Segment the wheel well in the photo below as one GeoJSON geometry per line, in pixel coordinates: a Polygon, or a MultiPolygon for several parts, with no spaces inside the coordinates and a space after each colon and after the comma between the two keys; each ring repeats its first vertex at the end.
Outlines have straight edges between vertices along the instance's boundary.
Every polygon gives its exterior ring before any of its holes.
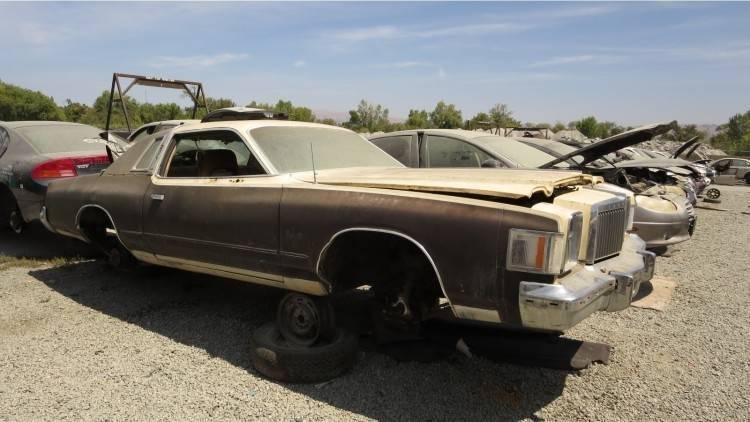
{"type": "Polygon", "coordinates": [[[318,275],[330,284],[333,291],[343,291],[367,285],[378,291],[387,292],[401,289],[404,285],[413,283],[413,293],[421,299],[431,301],[443,296],[438,273],[426,251],[413,240],[395,233],[365,230],[353,230],[338,234],[322,253],[318,267],[318,275]]]}
{"type": "Polygon", "coordinates": [[[114,230],[115,226],[107,212],[101,208],[93,206],[89,206],[81,209],[78,218],[78,226],[81,234],[93,244],[101,248],[106,251],[117,242],[117,238],[108,234],[107,229],[114,230]]]}

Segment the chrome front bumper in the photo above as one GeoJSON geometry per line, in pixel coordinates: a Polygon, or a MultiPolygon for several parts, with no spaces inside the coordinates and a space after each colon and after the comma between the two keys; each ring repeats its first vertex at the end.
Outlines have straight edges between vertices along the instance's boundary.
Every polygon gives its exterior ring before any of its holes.
{"type": "Polygon", "coordinates": [[[565,331],[595,312],[604,310],[612,312],[626,309],[630,304],[632,299],[637,293],[642,283],[652,278],[655,265],[655,254],[646,250],[646,243],[636,235],[628,234],[624,242],[621,253],[617,256],[592,265],[580,266],[567,275],[557,280],[555,284],[521,281],[519,289],[519,306],[522,324],[525,328],[559,332],[565,331]]]}

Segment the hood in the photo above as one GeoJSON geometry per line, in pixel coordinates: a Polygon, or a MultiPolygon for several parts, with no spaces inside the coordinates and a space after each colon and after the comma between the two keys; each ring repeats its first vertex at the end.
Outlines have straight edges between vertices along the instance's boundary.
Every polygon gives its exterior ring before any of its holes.
{"type": "Polygon", "coordinates": [[[468,169],[452,168],[360,168],[318,170],[315,176],[310,172],[296,174],[295,178],[311,183],[332,185],[389,189],[452,194],[470,194],[514,199],[529,197],[538,192],[550,197],[556,188],[567,186],[587,184],[597,184],[603,182],[600,177],[584,174],[574,171],[549,171],[514,169],[472,168],[468,169]]]}
{"type": "Polygon", "coordinates": [[[652,159],[630,160],[614,163],[614,166],[620,168],[657,168],[671,171],[677,174],[686,175],[690,175],[697,171],[695,168],[696,164],[682,159],[668,159],[652,159]]]}
{"type": "Polygon", "coordinates": [[[540,168],[550,168],[556,164],[566,161],[574,157],[579,156],[584,157],[580,164],[585,165],[605,155],[621,149],[630,146],[649,140],[655,136],[663,134],[677,126],[676,120],[668,123],[655,124],[644,126],[618,134],[594,143],[583,147],[566,155],[560,157],[541,166],[540,168]]]}
{"type": "MultiPolygon", "coordinates": [[[[680,155],[693,145],[697,143],[700,137],[696,136],[683,143],[679,148],[678,147],[675,151],[671,156],[670,158],[679,158],[680,155]]],[[[689,157],[690,152],[686,156],[686,158],[689,157]]]]}

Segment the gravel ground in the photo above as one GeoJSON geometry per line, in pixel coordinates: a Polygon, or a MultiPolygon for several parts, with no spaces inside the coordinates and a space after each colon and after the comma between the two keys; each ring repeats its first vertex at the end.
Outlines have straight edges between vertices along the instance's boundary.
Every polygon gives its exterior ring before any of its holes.
{"type": "MultiPolygon", "coordinates": [[[[595,315],[568,333],[570,337],[611,344],[615,350],[609,365],[596,365],[580,373],[519,366],[460,356],[435,363],[400,363],[376,352],[363,352],[355,371],[324,385],[282,385],[261,378],[250,366],[247,350],[249,330],[271,318],[280,291],[158,268],[141,269],[127,275],[103,271],[101,263],[87,260],[63,267],[11,268],[0,271],[0,420],[79,419],[224,419],[329,420],[334,418],[400,420],[585,420],[750,420],[750,341],[747,336],[750,321],[750,216],[740,212],[750,210],[750,189],[743,187],[723,188],[725,212],[698,209],[700,219],[694,239],[665,253],[657,262],[657,274],[678,280],[670,306],[663,312],[632,308],[620,313],[595,315]]],[[[65,245],[65,253],[86,255],[55,238],[39,234],[26,240],[1,240],[0,254],[30,255],[41,242],[46,255],[65,245]]]]}

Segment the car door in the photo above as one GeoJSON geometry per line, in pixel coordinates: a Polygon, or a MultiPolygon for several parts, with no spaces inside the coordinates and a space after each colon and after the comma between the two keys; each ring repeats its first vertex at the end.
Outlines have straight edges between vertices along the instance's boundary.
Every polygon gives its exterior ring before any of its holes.
{"type": "Polygon", "coordinates": [[[377,138],[372,140],[374,144],[399,161],[407,167],[418,167],[418,143],[416,138],[416,134],[411,135],[407,134],[403,135],[397,135],[377,138]]]}
{"type": "Polygon", "coordinates": [[[750,169],[750,161],[742,159],[732,159],[730,165],[730,169],[732,169],[734,174],[736,178],[741,179],[745,179],[746,175],[750,169]]]}
{"type": "Polygon", "coordinates": [[[477,168],[481,167],[483,162],[494,159],[490,155],[465,141],[450,137],[439,135],[425,135],[422,144],[420,152],[420,167],[437,168],[477,168]]]}
{"type": "Polygon", "coordinates": [[[281,188],[278,178],[269,176],[240,134],[228,129],[212,129],[175,134],[170,141],[159,169],[158,174],[154,176],[144,198],[144,234],[156,259],[170,263],[182,263],[267,278],[278,272],[278,224],[281,188]]]}

